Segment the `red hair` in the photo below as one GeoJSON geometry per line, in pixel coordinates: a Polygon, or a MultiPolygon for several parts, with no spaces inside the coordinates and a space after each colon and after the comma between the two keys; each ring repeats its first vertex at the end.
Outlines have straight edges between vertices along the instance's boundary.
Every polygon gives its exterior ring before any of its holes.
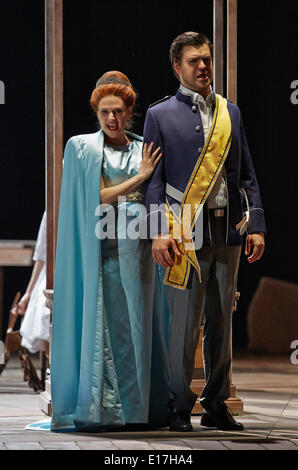
{"type": "Polygon", "coordinates": [[[95,112],[97,112],[99,103],[102,98],[108,95],[112,95],[120,97],[128,108],[129,106],[135,107],[136,97],[136,93],[133,88],[127,76],[122,73],[118,71],[109,71],[102,75],[98,81],[97,80],[96,88],[93,90],[90,101],[92,107],[95,112]],[[113,78],[115,80],[113,83],[113,78]]]}

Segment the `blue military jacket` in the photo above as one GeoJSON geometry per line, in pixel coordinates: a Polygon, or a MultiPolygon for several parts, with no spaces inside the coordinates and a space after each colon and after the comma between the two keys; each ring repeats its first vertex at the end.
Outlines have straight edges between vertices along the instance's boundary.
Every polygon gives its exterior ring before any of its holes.
{"type": "MultiPolygon", "coordinates": [[[[148,108],[146,116],[144,130],[144,142],[154,142],[155,147],[160,146],[163,155],[153,175],[144,185],[145,202],[148,213],[152,212],[152,205],[159,205],[165,203],[165,186],[167,182],[179,191],[184,192],[196,162],[204,146],[205,141],[201,116],[197,103],[192,102],[192,96],[183,94],[178,90],[175,96],[167,97],[148,108]]],[[[226,180],[228,192],[227,217],[227,233],[226,240],[228,245],[238,245],[242,243],[242,238],[235,226],[242,220],[246,206],[239,189],[244,188],[248,198],[250,210],[250,225],[247,233],[266,232],[265,222],[260,193],[248,146],[243,125],[241,114],[238,106],[228,101],[228,110],[230,115],[232,127],[232,140],[230,150],[225,163],[226,180]]],[[[207,208],[204,207],[204,218],[203,241],[204,245],[211,245],[209,218],[207,208]]],[[[170,204],[177,204],[176,200],[167,195],[170,204]]],[[[159,230],[150,229],[150,236],[155,235],[159,230]]]]}

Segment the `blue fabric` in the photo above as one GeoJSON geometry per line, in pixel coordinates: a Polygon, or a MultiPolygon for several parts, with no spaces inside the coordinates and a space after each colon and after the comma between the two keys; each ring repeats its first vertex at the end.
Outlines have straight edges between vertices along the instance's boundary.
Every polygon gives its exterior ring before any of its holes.
{"type": "Polygon", "coordinates": [[[140,162],[140,157],[142,150],[142,141],[135,140],[128,146],[117,146],[105,145],[103,150],[104,152],[104,156],[102,168],[102,172],[105,186],[114,186],[138,174],[138,166],[140,162]]]}
{"type": "Polygon", "coordinates": [[[25,430],[36,431],[50,431],[51,429],[51,419],[49,418],[45,418],[47,419],[42,420],[32,423],[28,424],[25,428],[25,430]]]}
{"type": "MultiPolygon", "coordinates": [[[[100,241],[95,234],[99,224],[100,180],[103,156],[103,131],[91,134],[72,137],[66,144],[60,204],[54,290],[51,356],[51,387],[53,411],[51,431],[67,431],[87,429],[103,430],[112,427],[118,427],[127,423],[147,423],[158,424],[166,421],[169,414],[168,404],[169,392],[165,338],[168,310],[163,308],[164,296],[158,273],[152,259],[149,241],[140,239],[132,240],[119,237],[120,233],[125,232],[129,223],[142,212],[140,204],[125,202],[118,207],[116,221],[118,239],[100,241]]],[[[105,177],[111,177],[111,183],[117,179],[119,171],[129,176],[141,159],[142,137],[127,133],[134,141],[128,152],[122,152],[120,169],[104,164],[105,177]]]]}
{"type": "MultiPolygon", "coordinates": [[[[144,141],[148,143],[154,141],[156,147],[160,145],[163,156],[151,178],[144,183],[143,188],[145,192],[145,201],[148,213],[151,212],[150,205],[162,205],[165,201],[165,186],[167,182],[180,191],[184,192],[192,172],[205,143],[202,120],[199,110],[193,104],[191,96],[182,94],[179,90],[176,95],[153,105],[147,111],[144,127],[144,141]]],[[[249,233],[258,232],[266,232],[266,227],[260,192],[245,134],[241,113],[239,107],[229,101],[227,105],[231,120],[232,128],[232,143],[225,164],[228,194],[228,222],[227,245],[242,245],[242,238],[236,229],[236,225],[241,221],[246,207],[240,192],[240,187],[245,189],[251,210],[250,215],[251,219],[249,233]]],[[[210,245],[210,235],[206,203],[204,209],[204,245],[210,245]]],[[[160,232],[160,226],[157,225],[147,232],[151,237],[160,232]]],[[[178,202],[168,196],[169,203],[174,204],[178,202]]]]}

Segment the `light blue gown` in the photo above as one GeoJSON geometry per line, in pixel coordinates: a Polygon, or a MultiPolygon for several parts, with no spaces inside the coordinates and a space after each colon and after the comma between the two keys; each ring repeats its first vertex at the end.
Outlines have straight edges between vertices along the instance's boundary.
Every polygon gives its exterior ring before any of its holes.
{"type": "Polygon", "coordinates": [[[106,186],[116,185],[137,173],[142,151],[142,137],[128,133],[133,142],[126,148],[104,147],[102,130],[96,133],[71,138],[66,145],[60,205],[54,293],[51,352],[51,386],[53,413],[51,424],[51,431],[104,430],[130,423],[166,424],[170,413],[168,403],[169,397],[168,374],[166,351],[166,334],[168,322],[168,313],[164,306],[163,288],[157,270],[152,259],[150,243],[145,239],[130,239],[125,236],[128,230],[145,220],[139,192],[127,196],[127,201],[107,207],[103,212],[99,198],[101,170],[106,186]],[[115,213],[115,238],[99,240],[99,233],[106,230],[107,215],[115,213]]]}

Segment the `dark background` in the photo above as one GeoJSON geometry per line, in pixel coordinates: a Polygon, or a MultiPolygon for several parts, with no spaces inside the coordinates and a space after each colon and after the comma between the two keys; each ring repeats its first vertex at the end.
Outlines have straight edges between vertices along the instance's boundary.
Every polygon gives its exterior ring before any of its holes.
{"type": "MultiPolygon", "coordinates": [[[[297,115],[298,107],[290,103],[291,81],[298,79],[297,60],[298,38],[297,32],[298,16],[298,1],[285,0],[281,7],[276,2],[251,0],[251,2],[238,1],[238,103],[241,109],[251,153],[261,189],[268,231],[265,254],[261,261],[249,266],[243,255],[241,262],[238,286],[241,296],[234,318],[233,331],[234,346],[240,348],[247,346],[246,317],[248,306],[262,275],[298,283],[297,212],[297,115]]],[[[148,3],[138,1],[110,2],[64,0],[64,142],[72,135],[97,131],[96,118],[89,104],[89,99],[97,79],[107,70],[119,69],[128,76],[139,94],[135,132],[142,134],[145,113],[148,105],[166,95],[175,94],[178,84],[172,73],[168,57],[169,44],[181,32],[191,30],[203,32],[212,39],[212,1],[152,1],[148,3]]],[[[0,79],[5,83],[6,97],[5,105],[0,105],[1,140],[0,145],[1,164],[0,169],[0,239],[36,239],[45,204],[44,38],[44,2],[40,0],[27,2],[17,1],[12,4],[2,1],[0,15],[0,79]]],[[[31,268],[6,268],[4,270],[4,312],[6,317],[16,290],[24,292],[31,273],[31,268]]]]}

